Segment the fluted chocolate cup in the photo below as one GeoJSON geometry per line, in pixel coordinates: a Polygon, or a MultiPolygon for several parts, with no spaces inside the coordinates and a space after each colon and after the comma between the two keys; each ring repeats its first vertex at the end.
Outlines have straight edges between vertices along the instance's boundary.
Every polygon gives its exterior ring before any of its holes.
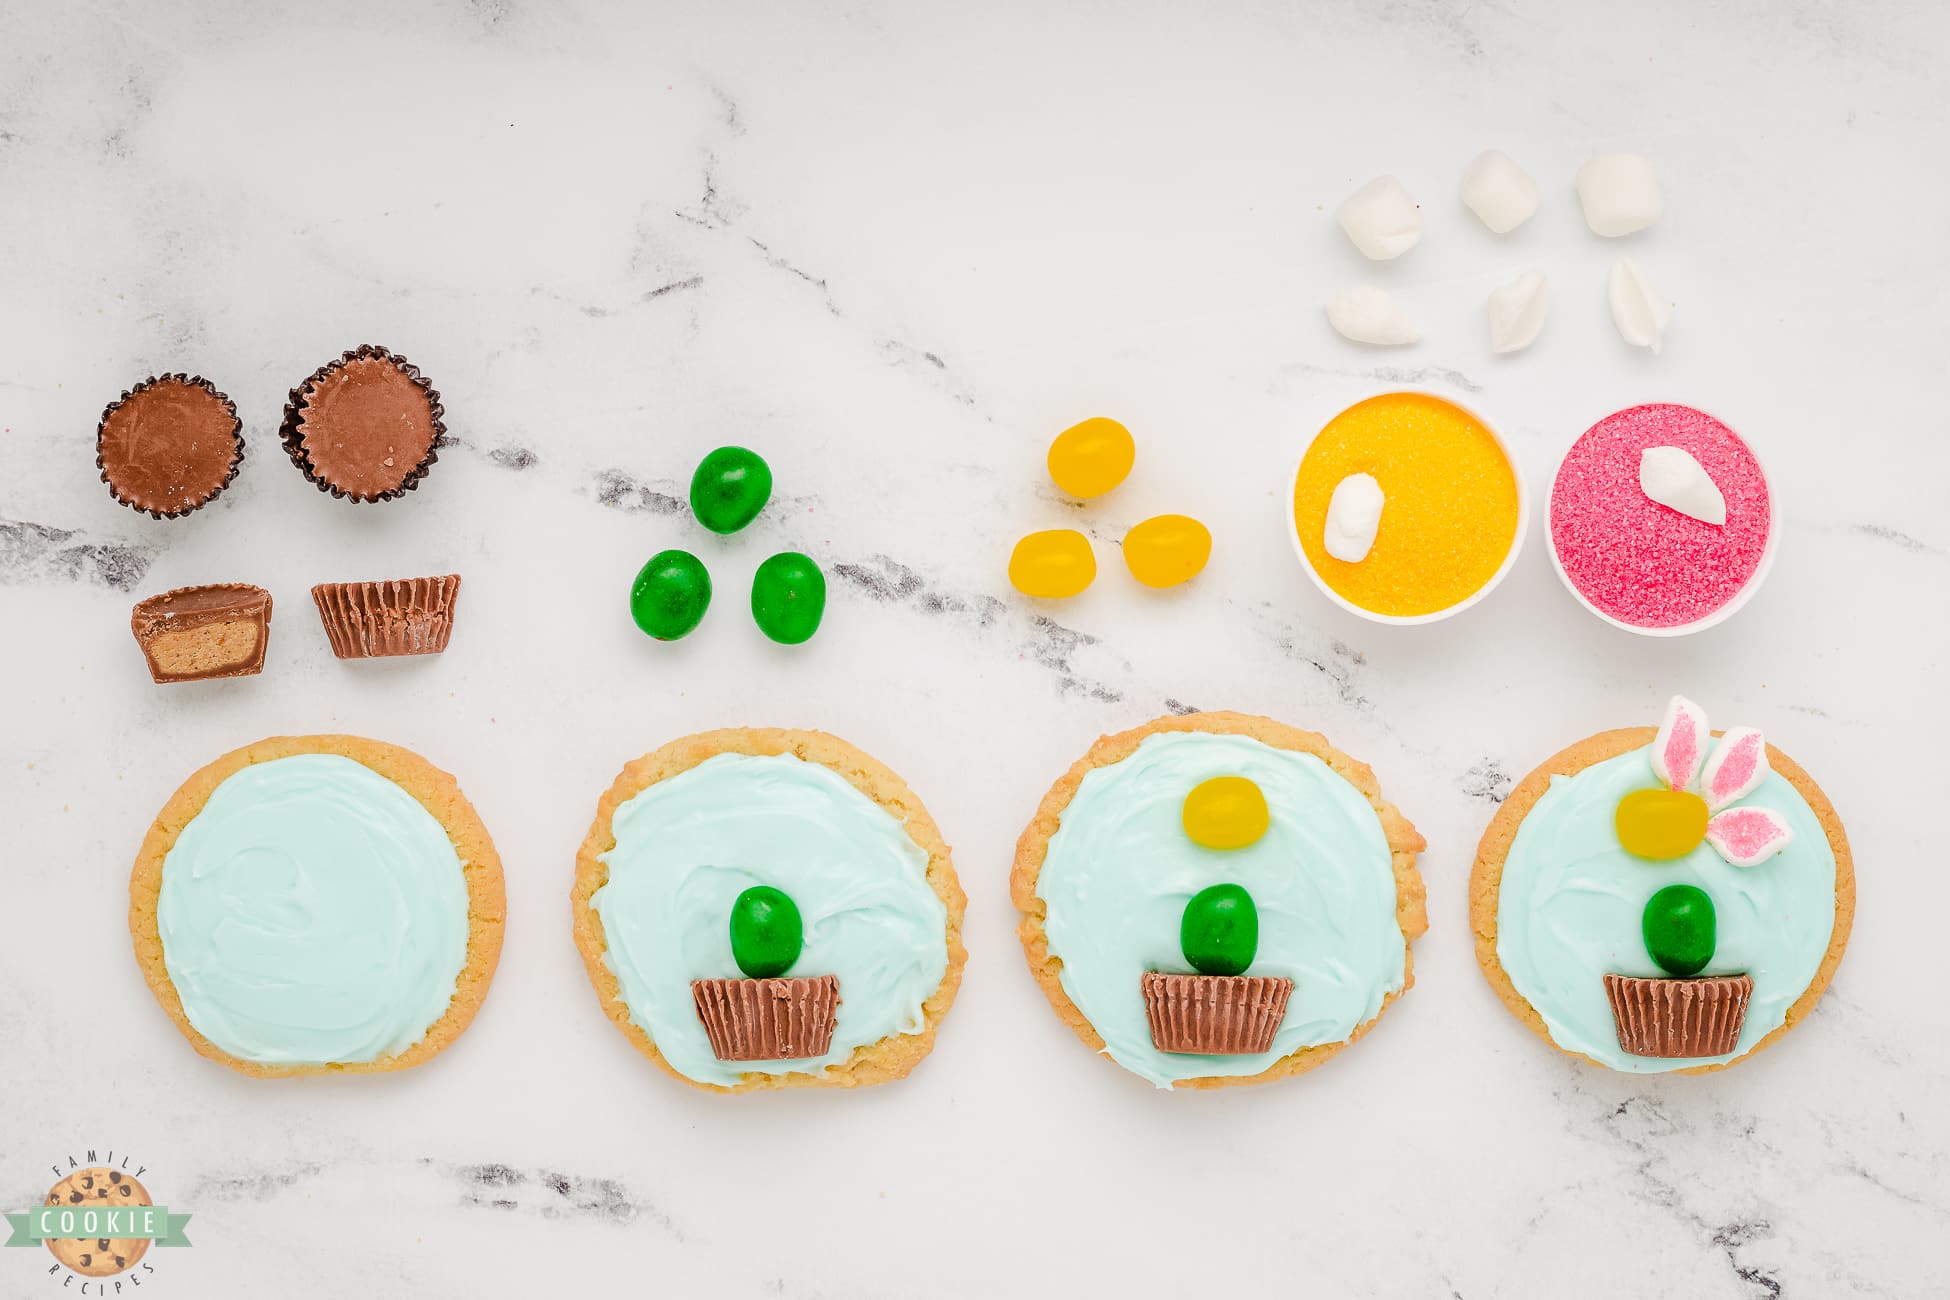
{"type": "Polygon", "coordinates": [[[1730,1054],[1736,1047],[1753,988],[1752,977],[1745,975],[1683,979],[1633,977],[1607,973],[1603,978],[1614,1016],[1620,1049],[1631,1055],[1659,1058],[1699,1058],[1730,1054]]]}
{"type": "Polygon", "coordinates": [[[1141,989],[1154,1044],[1162,1052],[1181,1054],[1226,1055],[1263,1053],[1269,1049],[1286,1011],[1294,981],[1285,977],[1215,976],[1145,972],[1141,977],[1141,989]]]}
{"type": "Polygon", "coordinates": [[[793,1060],[823,1056],[829,1051],[836,1024],[836,1008],[839,1001],[837,975],[813,977],[751,979],[731,978],[693,980],[694,1003],[717,1059],[727,1061],[793,1060]]]}
{"type": "Polygon", "coordinates": [[[311,592],[335,654],[342,659],[430,654],[445,651],[451,635],[460,577],[452,575],[384,581],[318,584],[311,592]]]}

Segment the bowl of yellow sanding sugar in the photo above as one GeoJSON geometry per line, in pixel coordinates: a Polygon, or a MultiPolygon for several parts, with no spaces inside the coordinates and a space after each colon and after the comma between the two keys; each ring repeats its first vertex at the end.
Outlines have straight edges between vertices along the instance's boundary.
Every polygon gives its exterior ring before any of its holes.
{"type": "Polygon", "coordinates": [[[1446,620],[1479,602],[1504,579],[1521,549],[1529,523],[1528,495],[1507,445],[1486,421],[1464,406],[1429,392],[1384,392],[1347,407],[1324,425],[1300,457],[1288,499],[1289,538],[1308,577],[1330,600],[1357,615],[1381,624],[1412,625],[1446,620]]]}

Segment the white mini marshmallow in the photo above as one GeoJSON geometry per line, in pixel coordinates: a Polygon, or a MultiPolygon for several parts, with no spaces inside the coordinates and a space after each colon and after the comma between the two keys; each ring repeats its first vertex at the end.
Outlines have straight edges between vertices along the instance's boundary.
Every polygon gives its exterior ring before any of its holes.
{"type": "Polygon", "coordinates": [[[1376,479],[1367,473],[1356,473],[1343,478],[1337,485],[1330,499],[1324,527],[1323,546],[1330,555],[1345,562],[1358,563],[1365,559],[1373,547],[1386,498],[1376,479]]]}
{"type": "Polygon", "coordinates": [[[1611,313],[1621,337],[1629,344],[1650,349],[1655,355],[1661,353],[1664,333],[1670,321],[1670,308],[1659,293],[1629,259],[1621,258],[1614,263],[1609,275],[1608,296],[1611,313]]]}
{"type": "Polygon", "coordinates": [[[1465,170],[1461,186],[1461,200],[1494,234],[1506,234],[1529,219],[1538,209],[1540,198],[1539,186],[1533,177],[1506,155],[1496,150],[1488,150],[1478,155],[1465,170]]]}
{"type": "Polygon", "coordinates": [[[1655,446],[1641,450],[1640,488],[1651,500],[1702,522],[1724,527],[1727,515],[1724,495],[1698,460],[1684,449],[1673,446],[1655,446]]]}
{"type": "Polygon", "coordinates": [[[1395,346],[1415,343],[1422,337],[1419,328],[1386,290],[1371,286],[1357,286],[1346,290],[1326,305],[1326,314],[1334,329],[1351,341],[1380,346],[1395,346]]]}
{"type": "Polygon", "coordinates": [[[1349,238],[1366,257],[1376,260],[1392,260],[1418,244],[1423,232],[1423,217],[1419,207],[1398,180],[1389,174],[1367,183],[1344,201],[1337,214],[1338,222],[1349,238]]]}
{"type": "Polygon", "coordinates": [[[1651,161],[1642,155],[1622,153],[1599,155],[1586,162],[1577,173],[1576,187],[1588,226],[1594,233],[1608,238],[1628,235],[1652,225],[1664,211],[1661,189],[1651,161]]]}
{"type": "Polygon", "coordinates": [[[1532,270],[1493,291],[1488,298],[1487,309],[1488,326],[1493,353],[1504,354],[1519,351],[1531,345],[1539,335],[1547,317],[1550,301],[1550,284],[1541,271],[1532,270]]]}

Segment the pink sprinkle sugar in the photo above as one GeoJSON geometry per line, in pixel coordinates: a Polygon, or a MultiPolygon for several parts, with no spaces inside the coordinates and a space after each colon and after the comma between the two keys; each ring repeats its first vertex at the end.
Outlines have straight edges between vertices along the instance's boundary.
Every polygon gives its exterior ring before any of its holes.
{"type": "Polygon", "coordinates": [[[1554,551],[1572,585],[1597,609],[1620,622],[1647,628],[1674,628],[1697,622],[1725,606],[1750,582],[1761,564],[1772,529],[1771,499],[1764,473],[1747,444],[1728,427],[1693,407],[1650,403],[1613,413],[1591,428],[1573,445],[1557,472],[1550,499],[1550,532],[1554,551]],[[1719,527],[1691,518],[1647,498],[1638,484],[1641,452],[1655,446],[1677,446],[1695,457],[1725,497],[1728,521],[1719,527]]]}

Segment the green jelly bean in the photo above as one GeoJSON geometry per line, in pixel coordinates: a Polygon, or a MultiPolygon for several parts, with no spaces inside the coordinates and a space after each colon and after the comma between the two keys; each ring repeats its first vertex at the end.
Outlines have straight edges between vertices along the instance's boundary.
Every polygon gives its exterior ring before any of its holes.
{"type": "Polygon", "coordinates": [[[769,886],[757,886],[744,890],[734,902],[730,912],[729,933],[734,960],[745,976],[758,979],[782,976],[797,962],[803,947],[803,925],[800,911],[788,894],[769,886]]]}
{"type": "Polygon", "coordinates": [[[1201,975],[1237,976],[1249,968],[1256,954],[1258,939],[1258,910],[1249,892],[1240,885],[1227,883],[1211,886],[1192,896],[1185,908],[1181,923],[1181,948],[1187,962],[1201,975]]]}
{"type": "Polygon", "coordinates": [[[1659,967],[1670,975],[1683,978],[1695,975],[1711,962],[1716,946],[1716,913],[1710,895],[1693,885],[1671,885],[1657,891],[1646,904],[1642,917],[1643,938],[1648,954],[1659,967]]]}
{"type": "Polygon", "coordinates": [[[698,627],[711,600],[711,580],[702,562],[689,552],[674,549],[661,552],[651,558],[638,573],[631,592],[631,614],[638,627],[649,636],[666,642],[679,639],[698,627]]]}
{"type": "Polygon", "coordinates": [[[765,635],[776,642],[791,645],[803,643],[814,635],[822,620],[826,597],[826,581],[817,564],[808,556],[795,552],[782,552],[769,557],[757,569],[752,582],[751,605],[753,618],[765,635]]]}
{"type": "Polygon", "coordinates": [[[741,447],[727,446],[715,449],[704,457],[695,471],[690,488],[690,502],[694,515],[703,526],[715,533],[731,535],[754,521],[768,500],[772,489],[772,475],[766,461],[756,453],[741,447]]]}

